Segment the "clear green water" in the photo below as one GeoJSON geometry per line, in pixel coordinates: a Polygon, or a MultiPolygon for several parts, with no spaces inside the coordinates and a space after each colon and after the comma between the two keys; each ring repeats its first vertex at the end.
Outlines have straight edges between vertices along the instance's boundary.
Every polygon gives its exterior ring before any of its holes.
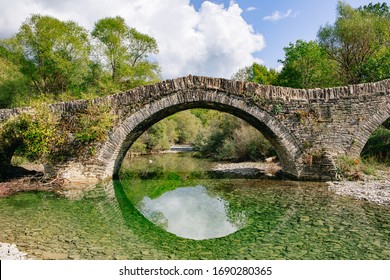
{"type": "Polygon", "coordinates": [[[337,196],[327,190],[324,184],[306,182],[272,181],[257,179],[208,179],[204,172],[212,163],[181,155],[162,155],[153,157],[142,157],[124,165],[122,182],[113,182],[86,193],[83,199],[71,201],[48,193],[37,192],[20,194],[0,200],[0,242],[14,242],[32,258],[53,259],[51,258],[70,259],[390,259],[390,207],[337,196]],[[166,231],[167,225],[152,219],[158,226],[146,219],[139,210],[145,197],[155,201],[174,191],[201,186],[202,192],[211,198],[221,201],[228,221],[237,226],[236,231],[223,237],[200,240],[195,240],[181,237],[166,231]]]}

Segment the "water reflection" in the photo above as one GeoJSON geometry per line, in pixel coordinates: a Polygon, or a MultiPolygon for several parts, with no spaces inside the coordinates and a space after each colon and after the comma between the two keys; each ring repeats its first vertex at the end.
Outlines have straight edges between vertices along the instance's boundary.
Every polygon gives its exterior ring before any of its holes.
{"type": "Polygon", "coordinates": [[[217,196],[213,197],[209,194],[204,186],[199,185],[192,187],[184,187],[169,191],[154,199],[148,197],[144,197],[137,207],[141,213],[153,223],[178,236],[186,238],[198,240],[214,238],[225,236],[235,232],[241,228],[245,222],[245,215],[241,214],[239,219],[235,218],[234,221],[229,217],[229,203],[217,196]]]}

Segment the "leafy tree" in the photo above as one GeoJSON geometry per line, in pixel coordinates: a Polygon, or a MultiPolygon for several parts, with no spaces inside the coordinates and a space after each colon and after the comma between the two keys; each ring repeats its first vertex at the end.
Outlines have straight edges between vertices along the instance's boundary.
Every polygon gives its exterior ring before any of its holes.
{"type": "Polygon", "coordinates": [[[138,32],[136,29],[128,27],[122,17],[109,17],[102,19],[95,23],[95,26],[92,32],[92,36],[97,39],[100,43],[102,51],[102,55],[105,61],[105,66],[111,73],[111,81],[116,84],[124,84],[128,87],[133,87],[148,83],[157,81],[159,78],[159,69],[158,64],[147,60],[149,54],[158,54],[158,47],[155,39],[145,34],[138,32]]]}
{"type": "Polygon", "coordinates": [[[386,129],[386,127],[382,126],[375,130],[367,142],[362,152],[362,157],[371,160],[373,160],[384,163],[390,166],[390,129],[386,129]]]}
{"type": "Polygon", "coordinates": [[[285,60],[278,60],[283,64],[283,68],[279,75],[277,84],[279,85],[297,88],[304,88],[327,87],[336,85],[335,80],[332,74],[334,70],[334,63],[327,58],[326,54],[315,41],[305,42],[307,41],[297,40],[295,44],[290,43],[289,46],[284,48],[285,54],[285,60]]]}
{"type": "Polygon", "coordinates": [[[146,146],[147,150],[164,150],[169,149],[170,145],[167,135],[167,124],[164,122],[160,121],[151,127],[141,136],[141,140],[146,146]]]}
{"type": "Polygon", "coordinates": [[[367,5],[362,6],[358,8],[359,11],[365,13],[375,14],[379,16],[388,16],[390,12],[389,6],[384,2],[382,3],[375,3],[377,4],[370,3],[367,5]]]}
{"type": "Polygon", "coordinates": [[[277,73],[275,69],[272,69],[272,68],[268,70],[265,66],[255,63],[254,62],[251,66],[245,67],[238,70],[232,77],[233,80],[246,81],[258,83],[268,85],[273,84],[276,82],[278,73],[277,73]]]}
{"type": "Polygon", "coordinates": [[[29,90],[29,80],[21,73],[19,65],[6,58],[4,54],[4,49],[0,48],[0,108],[6,108],[16,104],[20,106],[24,105],[25,100],[23,99],[28,99],[27,94],[29,90]]]}
{"type": "Polygon", "coordinates": [[[201,128],[201,121],[193,114],[188,110],[181,112],[174,115],[170,118],[174,123],[175,121],[175,129],[177,132],[177,138],[175,142],[181,144],[192,144],[195,140],[196,136],[200,130],[201,128]]]}
{"type": "Polygon", "coordinates": [[[266,157],[274,154],[273,147],[265,138],[261,133],[244,121],[236,117],[229,114],[213,111],[209,111],[205,114],[209,116],[209,121],[199,133],[195,142],[195,146],[202,156],[211,157],[218,160],[262,160],[266,157]]]}
{"type": "Polygon", "coordinates": [[[389,69],[390,59],[389,53],[390,37],[390,18],[387,5],[385,3],[365,6],[358,9],[354,9],[349,5],[339,0],[337,8],[338,17],[335,24],[321,27],[318,33],[318,38],[320,46],[325,50],[329,58],[337,63],[337,70],[343,84],[351,84],[363,82],[369,82],[384,79],[390,77],[389,69]]]}
{"type": "Polygon", "coordinates": [[[251,66],[246,66],[248,67],[241,68],[235,73],[231,76],[232,81],[233,80],[240,81],[250,81],[249,78],[251,70],[251,66]]]}
{"type": "Polygon", "coordinates": [[[18,62],[22,64],[21,72],[32,81],[34,88],[41,93],[57,93],[66,91],[70,88],[81,87],[86,77],[90,74],[89,63],[90,48],[87,31],[76,23],[72,21],[64,22],[49,16],[33,15],[24,22],[15,36],[1,41],[1,45],[10,52],[14,54],[14,58],[18,57],[18,62]]]}
{"type": "Polygon", "coordinates": [[[275,69],[267,69],[265,66],[254,63],[252,66],[252,70],[249,77],[250,81],[257,83],[268,85],[274,84],[277,78],[277,73],[275,69]]]}

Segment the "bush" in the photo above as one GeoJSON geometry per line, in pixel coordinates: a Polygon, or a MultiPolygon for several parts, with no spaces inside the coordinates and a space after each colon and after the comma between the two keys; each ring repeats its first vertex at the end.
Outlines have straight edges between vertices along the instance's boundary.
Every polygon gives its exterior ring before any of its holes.
{"type": "Polygon", "coordinates": [[[383,163],[390,166],[390,129],[382,126],[376,129],[367,142],[362,152],[362,158],[366,159],[371,158],[375,158],[376,162],[383,163]]]}
{"type": "Polygon", "coordinates": [[[242,120],[230,115],[221,113],[222,119],[218,118],[212,122],[211,122],[209,127],[203,131],[203,134],[199,135],[196,143],[196,147],[202,156],[212,157],[218,160],[232,160],[236,161],[251,160],[262,160],[267,157],[275,154],[272,146],[259,131],[242,120]]]}
{"type": "Polygon", "coordinates": [[[363,179],[363,174],[370,175],[376,175],[376,170],[379,164],[372,159],[363,161],[359,159],[346,156],[342,156],[338,158],[336,165],[337,169],[337,173],[340,178],[344,178],[350,180],[358,180],[363,179]]]}
{"type": "Polygon", "coordinates": [[[15,155],[26,157],[28,160],[33,161],[47,157],[50,152],[57,143],[62,142],[58,138],[59,136],[56,132],[56,124],[58,123],[58,119],[51,113],[47,110],[41,109],[36,114],[32,115],[25,113],[7,122],[1,126],[1,132],[0,137],[2,145],[2,149],[7,151],[11,154],[15,153],[15,155]]]}
{"type": "Polygon", "coordinates": [[[92,152],[88,144],[98,141],[104,141],[108,130],[112,127],[114,120],[113,115],[109,112],[107,107],[90,105],[82,112],[71,116],[61,117],[49,111],[47,107],[43,105],[36,109],[34,114],[30,114],[24,113],[0,125],[0,154],[3,156],[1,160],[5,163],[9,162],[14,154],[18,156],[24,157],[31,161],[40,161],[44,162],[57,163],[72,157],[78,157],[85,155],[86,151],[92,152]]]}
{"type": "Polygon", "coordinates": [[[115,119],[114,115],[110,113],[110,109],[106,106],[102,105],[96,106],[89,104],[86,109],[82,112],[78,114],[78,124],[76,125],[76,129],[74,133],[76,139],[83,143],[83,144],[98,141],[102,141],[105,139],[107,131],[112,127],[115,119]]]}

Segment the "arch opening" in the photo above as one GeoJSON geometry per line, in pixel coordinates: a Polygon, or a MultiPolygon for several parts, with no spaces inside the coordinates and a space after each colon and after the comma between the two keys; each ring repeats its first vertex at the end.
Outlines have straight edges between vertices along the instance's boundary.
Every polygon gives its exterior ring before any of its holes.
{"type": "MultiPolygon", "coordinates": [[[[212,161],[237,163],[242,162],[264,162],[267,157],[269,162],[276,160],[276,153],[270,142],[254,127],[241,119],[230,114],[214,110],[204,109],[192,109],[176,113],[158,122],[141,135],[133,144],[125,157],[131,159],[135,155],[149,155],[158,152],[164,151],[170,153],[177,151],[188,151],[193,152],[196,158],[208,159],[212,161]]],[[[270,164],[274,172],[279,170],[278,166],[270,164]]]]}
{"type": "Polygon", "coordinates": [[[374,130],[367,140],[360,154],[363,160],[367,162],[372,162],[386,165],[390,167],[390,118],[385,121],[378,127],[374,130]]]}

